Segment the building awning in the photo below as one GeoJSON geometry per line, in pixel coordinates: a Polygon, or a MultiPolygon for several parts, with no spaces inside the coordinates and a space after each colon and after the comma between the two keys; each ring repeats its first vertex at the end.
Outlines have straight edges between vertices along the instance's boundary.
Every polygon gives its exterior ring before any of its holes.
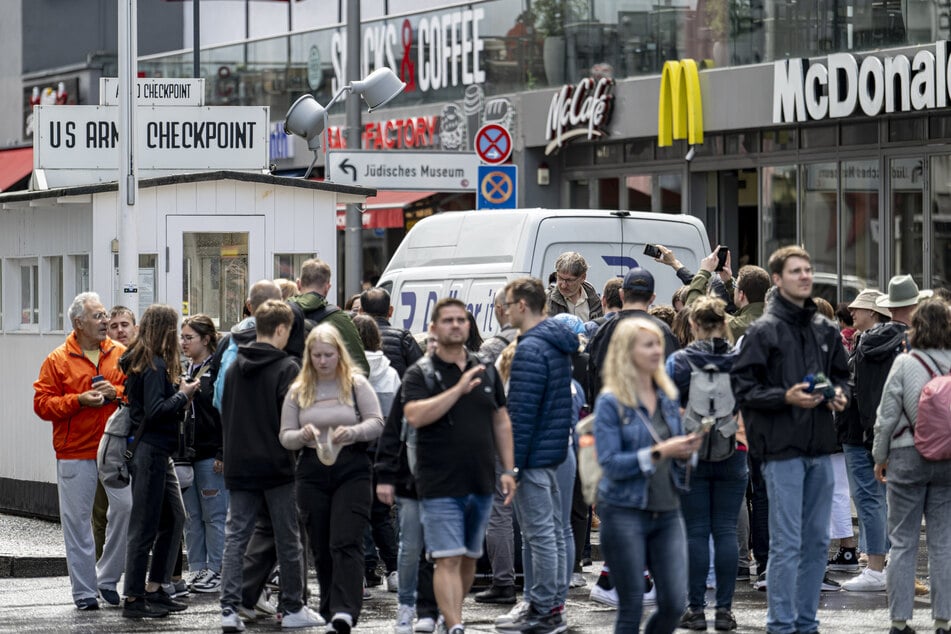
{"type": "Polygon", "coordinates": [[[33,148],[27,147],[0,151],[0,191],[5,191],[12,186],[30,175],[33,169],[33,148]]]}
{"type": "MultiPolygon", "coordinates": [[[[380,191],[376,196],[368,197],[365,204],[365,210],[362,215],[363,229],[390,228],[402,228],[404,224],[404,208],[431,196],[436,192],[400,191],[380,191]]],[[[344,230],[346,225],[345,212],[345,205],[337,204],[337,229],[344,230]]]]}

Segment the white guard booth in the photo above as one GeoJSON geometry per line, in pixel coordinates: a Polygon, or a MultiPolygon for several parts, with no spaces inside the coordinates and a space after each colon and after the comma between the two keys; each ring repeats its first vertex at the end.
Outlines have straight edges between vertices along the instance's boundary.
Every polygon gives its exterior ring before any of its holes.
{"type": "MultiPolygon", "coordinates": [[[[58,518],[55,459],[50,423],[37,418],[32,407],[33,383],[47,354],[61,343],[72,328],[65,312],[78,292],[97,291],[107,309],[122,302],[123,290],[118,286],[119,208],[116,182],[0,194],[0,345],[3,360],[0,401],[4,403],[0,432],[0,509],[58,518]]],[[[140,312],[152,303],[166,303],[181,310],[183,315],[208,313],[224,332],[240,320],[249,285],[262,278],[296,277],[303,260],[317,256],[337,268],[336,203],[362,203],[377,192],[366,188],[244,172],[214,171],[157,177],[140,181],[137,202],[140,312]]]]}

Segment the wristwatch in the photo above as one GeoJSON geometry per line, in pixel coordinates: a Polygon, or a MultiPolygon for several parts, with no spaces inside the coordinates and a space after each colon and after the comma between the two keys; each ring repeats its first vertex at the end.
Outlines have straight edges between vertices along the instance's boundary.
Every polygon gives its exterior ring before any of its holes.
{"type": "Polygon", "coordinates": [[[516,479],[518,478],[519,469],[516,467],[510,470],[503,470],[501,475],[507,475],[512,477],[516,479]]]}
{"type": "Polygon", "coordinates": [[[656,449],[651,452],[651,458],[655,461],[659,461],[662,459],[662,455],[660,451],[656,449]]]}

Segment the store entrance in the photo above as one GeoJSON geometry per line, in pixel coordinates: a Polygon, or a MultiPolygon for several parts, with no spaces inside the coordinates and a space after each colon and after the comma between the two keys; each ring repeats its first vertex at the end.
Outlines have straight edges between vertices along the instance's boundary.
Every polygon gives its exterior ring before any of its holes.
{"type": "Polygon", "coordinates": [[[758,232],[758,210],[759,188],[756,168],[745,168],[710,172],[696,172],[691,175],[691,213],[701,218],[706,226],[711,246],[724,245],[730,248],[734,276],[742,265],[760,263],[758,232]]]}

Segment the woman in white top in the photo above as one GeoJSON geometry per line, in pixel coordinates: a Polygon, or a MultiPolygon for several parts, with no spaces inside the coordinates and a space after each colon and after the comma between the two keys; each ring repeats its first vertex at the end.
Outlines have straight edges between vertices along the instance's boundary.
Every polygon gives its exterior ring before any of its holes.
{"type": "Polygon", "coordinates": [[[368,380],[362,376],[350,357],[337,330],[331,324],[321,324],[313,329],[306,340],[301,372],[290,388],[283,407],[280,440],[287,449],[301,450],[297,472],[299,506],[315,560],[320,591],[319,613],[340,633],[348,633],[357,621],[362,604],[363,572],[364,567],[363,536],[369,520],[371,497],[371,474],[367,443],[379,437],[383,429],[383,420],[378,399],[368,380]]]}

